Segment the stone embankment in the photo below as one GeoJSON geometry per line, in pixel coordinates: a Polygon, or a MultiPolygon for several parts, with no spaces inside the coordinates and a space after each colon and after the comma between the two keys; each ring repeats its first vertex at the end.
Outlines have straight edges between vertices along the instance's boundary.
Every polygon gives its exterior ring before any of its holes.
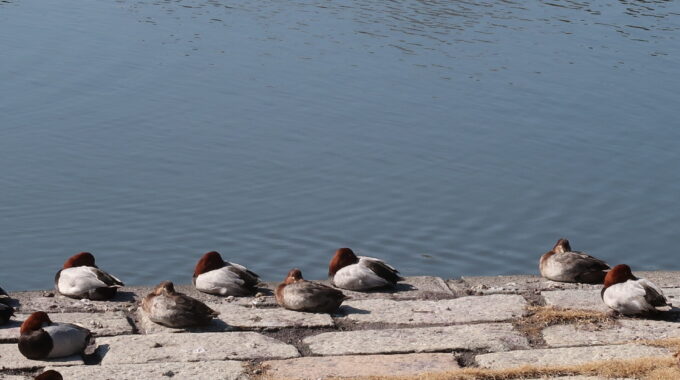
{"type": "MultiPolygon", "coordinates": [[[[16,317],[10,324],[0,327],[0,378],[25,379],[45,369],[57,369],[67,379],[315,379],[327,377],[410,376],[426,373],[454,373],[462,368],[496,369],[501,370],[524,366],[572,366],[597,361],[640,358],[671,358],[675,350],[649,341],[680,337],[680,315],[675,308],[657,319],[612,318],[586,323],[538,321],[530,318],[536,311],[554,306],[559,308],[607,312],[599,297],[600,286],[557,283],[534,276],[500,276],[496,277],[466,277],[450,280],[434,277],[410,277],[394,291],[365,293],[346,292],[351,297],[335,315],[292,312],[278,307],[272,294],[274,284],[265,284],[256,298],[221,298],[200,293],[185,285],[177,289],[201,300],[222,314],[204,329],[170,329],[152,323],[138,311],[138,301],[152,290],[148,287],[125,287],[112,302],[75,300],[56,295],[51,291],[16,292],[9,294],[15,299],[16,317]],[[30,361],[19,354],[16,343],[20,323],[30,312],[47,311],[53,320],[80,324],[90,329],[97,337],[98,350],[95,355],[48,361],[30,361]]],[[[680,272],[638,272],[638,276],[648,278],[661,286],[671,302],[680,302],[680,272]]],[[[567,379],[597,378],[571,376],[567,379]]],[[[550,378],[561,378],[553,372],[550,378]]]]}

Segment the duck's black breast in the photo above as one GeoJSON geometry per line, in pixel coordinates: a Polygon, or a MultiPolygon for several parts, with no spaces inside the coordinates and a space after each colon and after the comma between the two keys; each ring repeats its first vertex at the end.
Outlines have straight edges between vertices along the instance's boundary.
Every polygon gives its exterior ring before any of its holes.
{"type": "Polygon", "coordinates": [[[47,332],[41,329],[40,330],[22,334],[19,338],[18,346],[19,350],[26,358],[34,360],[41,360],[46,358],[53,349],[53,343],[51,338],[47,332]]]}

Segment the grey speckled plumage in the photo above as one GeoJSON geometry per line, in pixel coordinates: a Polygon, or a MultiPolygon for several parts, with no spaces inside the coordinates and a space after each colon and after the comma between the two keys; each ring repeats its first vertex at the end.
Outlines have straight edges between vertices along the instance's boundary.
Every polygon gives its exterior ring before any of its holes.
{"type": "Polygon", "coordinates": [[[145,297],[142,301],[142,310],[147,313],[150,320],[156,323],[169,327],[178,328],[205,325],[209,324],[211,320],[219,314],[219,313],[198,300],[179,292],[175,292],[173,282],[165,281],[158,285],[154,291],[145,297]]]}
{"type": "Polygon", "coordinates": [[[546,278],[554,281],[598,284],[603,282],[606,274],[610,267],[603,261],[585,253],[571,250],[568,240],[564,239],[560,239],[552,250],[541,256],[539,267],[541,275],[546,278]]]}

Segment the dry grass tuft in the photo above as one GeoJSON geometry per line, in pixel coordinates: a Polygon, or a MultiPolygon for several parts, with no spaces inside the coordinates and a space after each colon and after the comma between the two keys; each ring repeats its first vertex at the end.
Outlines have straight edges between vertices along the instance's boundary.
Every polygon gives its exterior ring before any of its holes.
{"type": "Polygon", "coordinates": [[[510,369],[491,369],[467,368],[439,373],[427,373],[414,376],[378,376],[355,378],[362,380],[513,380],[560,376],[580,375],[591,376],[597,376],[607,378],[632,378],[648,380],[680,380],[680,370],[675,359],[670,357],[661,357],[641,358],[625,360],[612,360],[588,363],[580,365],[540,367],[528,365],[510,369]]]}
{"type": "Polygon", "coordinates": [[[558,324],[581,324],[604,323],[613,323],[615,319],[604,313],[592,311],[582,310],[564,309],[550,306],[548,307],[529,307],[528,310],[530,314],[526,318],[529,322],[542,325],[545,327],[558,324]]]}

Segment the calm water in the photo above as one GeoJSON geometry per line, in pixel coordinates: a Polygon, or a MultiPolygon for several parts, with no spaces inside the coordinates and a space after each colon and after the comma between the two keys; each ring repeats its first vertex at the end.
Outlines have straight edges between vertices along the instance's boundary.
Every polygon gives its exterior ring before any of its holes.
{"type": "Polygon", "coordinates": [[[626,262],[636,269],[680,269],[676,251],[680,218],[680,1],[547,1],[191,0],[156,1],[110,0],[1,0],[0,9],[0,284],[9,290],[51,288],[53,276],[68,255],[84,250],[94,252],[100,265],[130,284],[150,284],[166,279],[187,283],[199,255],[213,249],[275,281],[296,265],[309,278],[324,278],[330,254],[341,245],[391,261],[406,275],[429,274],[443,276],[535,273],[538,256],[562,236],[570,238],[573,246],[614,263],[626,262]]]}

